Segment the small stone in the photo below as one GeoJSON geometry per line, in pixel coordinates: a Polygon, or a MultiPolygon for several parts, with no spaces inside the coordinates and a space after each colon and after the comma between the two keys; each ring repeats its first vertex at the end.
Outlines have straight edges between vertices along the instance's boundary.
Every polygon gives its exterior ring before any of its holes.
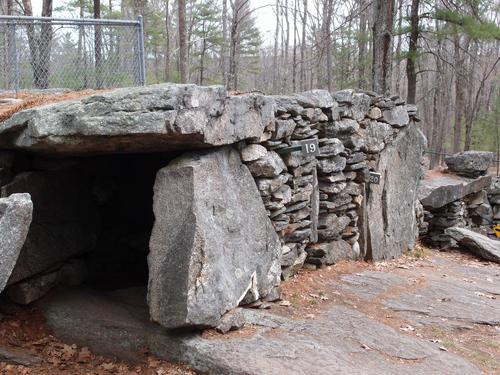
{"type": "Polygon", "coordinates": [[[223,315],[219,322],[216,329],[219,333],[225,334],[231,331],[241,329],[245,324],[245,320],[244,315],[241,308],[237,308],[236,310],[230,311],[223,315]]]}
{"type": "Polygon", "coordinates": [[[326,158],[318,160],[318,168],[320,172],[327,174],[341,172],[346,166],[346,158],[340,156],[336,156],[332,158],[326,158]]]}
{"type": "Polygon", "coordinates": [[[258,144],[249,144],[241,149],[240,153],[241,157],[244,162],[248,162],[256,160],[266,156],[267,152],[266,148],[258,144]]]}
{"type": "Polygon", "coordinates": [[[368,113],[368,117],[371,119],[376,120],[382,117],[382,111],[377,107],[371,107],[368,113]]]}
{"type": "Polygon", "coordinates": [[[253,176],[260,177],[275,177],[279,175],[282,171],[286,169],[286,166],[281,158],[277,153],[273,151],[269,151],[265,156],[257,160],[251,162],[247,164],[248,167],[253,176]]]}
{"type": "Polygon", "coordinates": [[[278,119],[277,121],[276,119],[276,129],[274,133],[272,139],[282,139],[291,136],[294,131],[296,124],[294,120],[290,119],[286,120],[282,120],[278,119]]]}
{"type": "Polygon", "coordinates": [[[409,125],[409,117],[407,109],[405,105],[397,106],[383,111],[383,120],[392,126],[399,128],[409,125]]]}

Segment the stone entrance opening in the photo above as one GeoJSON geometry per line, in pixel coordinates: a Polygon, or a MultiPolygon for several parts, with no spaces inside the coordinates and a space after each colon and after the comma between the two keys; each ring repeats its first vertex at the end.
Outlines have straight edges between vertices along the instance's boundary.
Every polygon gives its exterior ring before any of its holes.
{"type": "Polygon", "coordinates": [[[139,286],[146,286],[148,279],[147,255],[149,251],[149,241],[154,221],[153,208],[153,187],[157,171],[168,164],[174,155],[156,154],[138,154],[136,155],[118,155],[94,157],[82,159],[82,169],[91,181],[93,198],[96,202],[99,219],[99,231],[94,248],[85,257],[88,273],[88,284],[99,289],[111,290],[139,286]]]}
{"type": "Polygon", "coordinates": [[[178,154],[172,153],[151,153],[58,158],[37,156],[27,156],[24,171],[2,188],[2,195],[6,196],[18,192],[30,193],[34,206],[33,217],[26,241],[8,283],[7,294],[16,303],[27,304],[39,299],[55,286],[88,287],[94,290],[106,291],[143,286],[145,302],[148,279],[147,257],[149,250],[149,241],[154,222],[153,207],[153,188],[157,171],[168,164],[178,154]]]}

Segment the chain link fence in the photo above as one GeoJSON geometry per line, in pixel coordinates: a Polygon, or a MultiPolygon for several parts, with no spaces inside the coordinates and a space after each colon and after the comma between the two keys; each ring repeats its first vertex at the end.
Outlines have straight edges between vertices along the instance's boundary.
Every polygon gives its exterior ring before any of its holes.
{"type": "Polygon", "coordinates": [[[0,90],[12,90],[62,88],[77,90],[144,85],[145,81],[143,22],[140,16],[137,21],[132,20],[63,19],[42,17],[0,16],[0,90]]]}

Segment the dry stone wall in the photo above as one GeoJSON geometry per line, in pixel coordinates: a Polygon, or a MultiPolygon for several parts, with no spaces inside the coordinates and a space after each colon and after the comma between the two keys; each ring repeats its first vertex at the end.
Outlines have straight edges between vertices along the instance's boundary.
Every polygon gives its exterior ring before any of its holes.
{"type": "Polygon", "coordinates": [[[384,98],[376,94],[346,90],[331,95],[322,89],[289,96],[275,96],[275,123],[264,134],[260,144],[248,143],[241,147],[241,156],[253,175],[265,206],[282,243],[282,278],[286,279],[302,267],[315,268],[336,263],[341,260],[367,257],[378,259],[395,257],[413,246],[417,231],[414,213],[417,183],[420,171],[420,159],[426,142],[413,121],[417,119],[415,106],[407,106],[398,97],[384,98]],[[319,154],[306,154],[301,150],[300,145],[317,139],[319,154]],[[382,186],[375,190],[369,184],[370,171],[384,175],[382,186]],[[380,226],[376,217],[371,222],[367,210],[371,216],[384,215],[389,227],[380,226]],[[369,209],[364,203],[366,192],[373,191],[369,209]],[[369,230],[372,234],[361,236],[361,230],[369,230]],[[389,201],[381,196],[397,196],[389,201]],[[367,216],[364,221],[360,220],[361,215],[367,216]],[[367,228],[359,226],[363,221],[367,228]],[[360,238],[366,240],[360,245],[360,238]]]}

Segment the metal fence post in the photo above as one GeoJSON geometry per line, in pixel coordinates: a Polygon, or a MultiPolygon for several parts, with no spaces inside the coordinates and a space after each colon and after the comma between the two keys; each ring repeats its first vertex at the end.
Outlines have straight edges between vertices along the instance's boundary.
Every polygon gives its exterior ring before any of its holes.
{"type": "Polygon", "coordinates": [[[138,47],[139,57],[138,55],[139,61],[139,84],[143,86],[146,84],[146,76],[145,57],[144,34],[144,26],[143,19],[142,15],[138,15],[138,47]]]}
{"type": "Polygon", "coordinates": [[[14,71],[14,88],[17,96],[19,89],[19,82],[20,76],[18,58],[17,54],[16,37],[16,23],[9,23],[8,28],[10,32],[9,38],[10,52],[10,64],[14,66],[11,67],[11,72],[14,71]]]}

